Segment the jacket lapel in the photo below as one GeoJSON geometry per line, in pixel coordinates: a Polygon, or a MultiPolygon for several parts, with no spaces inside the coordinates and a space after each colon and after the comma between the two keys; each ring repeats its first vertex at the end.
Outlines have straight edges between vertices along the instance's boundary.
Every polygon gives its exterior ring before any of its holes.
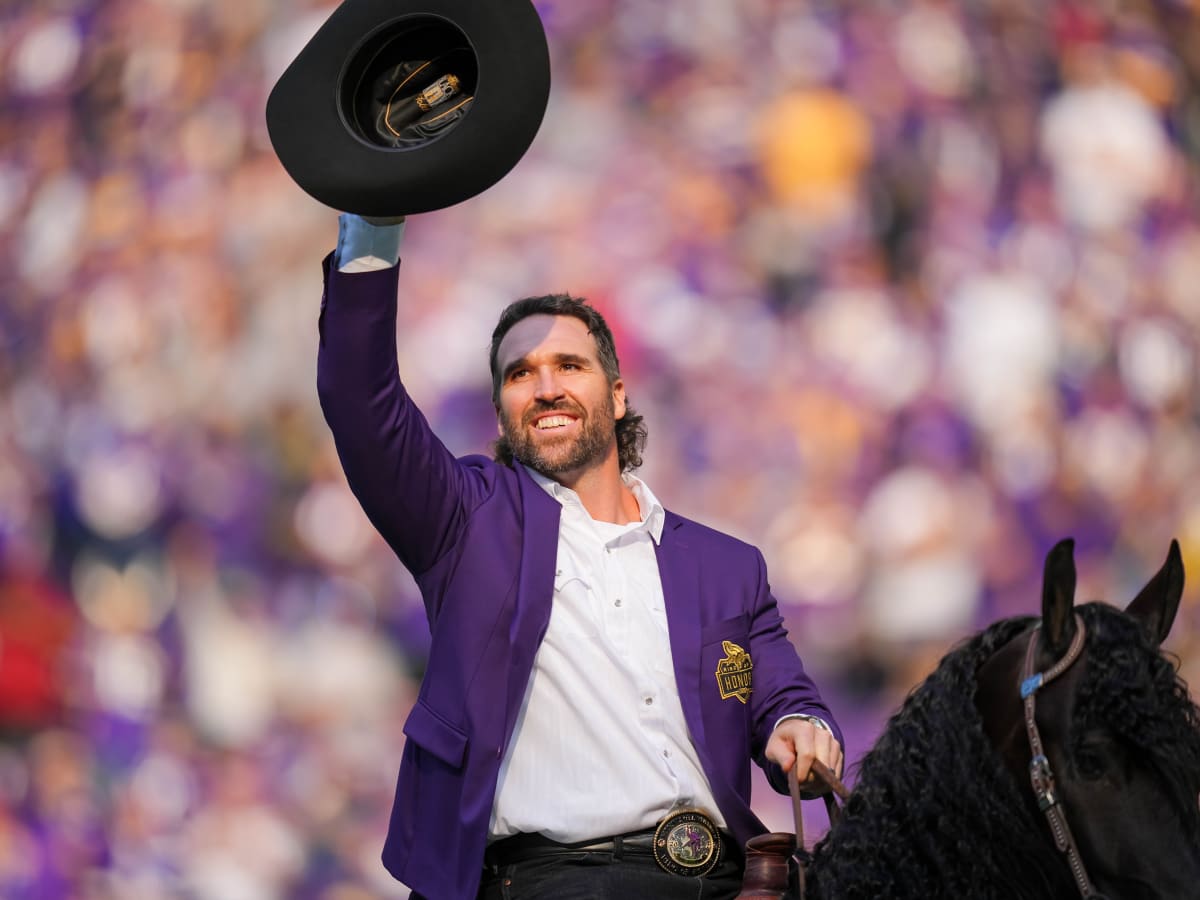
{"type": "Polygon", "coordinates": [[[687,545],[682,519],[667,511],[661,541],[656,550],[667,618],[673,665],[682,708],[695,745],[700,752],[705,745],[700,695],[702,673],[700,669],[700,624],[698,618],[700,584],[699,571],[693,552],[687,545]]]}
{"type": "Polygon", "coordinates": [[[536,483],[519,463],[514,463],[521,494],[523,521],[523,541],[514,614],[509,624],[509,644],[511,652],[506,707],[509,736],[532,670],[533,660],[549,622],[552,605],[561,505],[536,483]]]}

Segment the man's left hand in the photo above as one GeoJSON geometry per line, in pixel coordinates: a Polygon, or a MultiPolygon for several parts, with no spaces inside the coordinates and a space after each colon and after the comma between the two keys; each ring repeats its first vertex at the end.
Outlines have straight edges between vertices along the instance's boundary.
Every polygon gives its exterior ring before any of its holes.
{"type": "Polygon", "coordinates": [[[840,778],[842,773],[843,751],[833,734],[809,720],[798,718],[791,718],[780,722],[770,737],[765,750],[767,759],[779,765],[785,772],[794,767],[799,784],[803,787],[811,787],[816,780],[810,768],[814,759],[820,760],[840,778]]]}

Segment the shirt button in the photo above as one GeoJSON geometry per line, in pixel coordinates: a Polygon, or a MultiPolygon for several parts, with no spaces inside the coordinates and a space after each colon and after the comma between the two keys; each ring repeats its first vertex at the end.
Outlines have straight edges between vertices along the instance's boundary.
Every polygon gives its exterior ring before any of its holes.
{"type": "Polygon", "coordinates": [[[622,607],[622,602],[621,598],[616,598],[614,602],[614,606],[618,607],[622,607]]]}
{"type": "Polygon", "coordinates": [[[651,697],[646,697],[644,702],[648,706],[653,704],[653,698],[651,697]]]}
{"type": "Polygon", "coordinates": [[[670,755],[670,751],[664,748],[663,752],[663,756],[665,757],[669,757],[670,755]]]}

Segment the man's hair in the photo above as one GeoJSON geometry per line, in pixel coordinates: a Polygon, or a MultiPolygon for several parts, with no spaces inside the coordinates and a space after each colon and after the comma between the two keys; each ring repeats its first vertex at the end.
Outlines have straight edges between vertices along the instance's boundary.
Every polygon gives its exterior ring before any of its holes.
{"type": "MultiPolygon", "coordinates": [[[[521,299],[510,304],[502,313],[492,335],[489,356],[489,362],[492,379],[492,397],[494,406],[498,409],[502,375],[498,367],[498,353],[501,342],[514,325],[526,318],[535,315],[572,316],[585,324],[596,345],[600,364],[610,386],[620,378],[619,362],[612,333],[603,316],[583,298],[577,298],[567,294],[553,294],[521,299]]],[[[636,413],[626,399],[626,414],[615,422],[619,465],[622,472],[635,469],[642,464],[641,454],[648,434],[642,416],[636,413]]],[[[493,449],[496,460],[507,465],[512,465],[512,449],[503,437],[495,442],[493,449]]]]}

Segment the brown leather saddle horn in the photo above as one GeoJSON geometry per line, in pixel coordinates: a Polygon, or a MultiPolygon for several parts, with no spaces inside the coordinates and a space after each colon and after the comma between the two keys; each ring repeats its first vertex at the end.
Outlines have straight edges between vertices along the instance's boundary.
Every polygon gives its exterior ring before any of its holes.
{"type": "MultiPolygon", "coordinates": [[[[751,838],[746,844],[746,859],[742,890],[736,900],[805,900],[805,855],[802,813],[802,794],[794,772],[789,772],[789,786],[792,802],[795,833],[772,832],[751,838]]],[[[849,793],[846,787],[828,767],[818,761],[814,761],[812,768],[819,786],[812,796],[821,796],[824,800],[831,828],[840,820],[841,810],[838,800],[845,802],[849,793]]]]}

